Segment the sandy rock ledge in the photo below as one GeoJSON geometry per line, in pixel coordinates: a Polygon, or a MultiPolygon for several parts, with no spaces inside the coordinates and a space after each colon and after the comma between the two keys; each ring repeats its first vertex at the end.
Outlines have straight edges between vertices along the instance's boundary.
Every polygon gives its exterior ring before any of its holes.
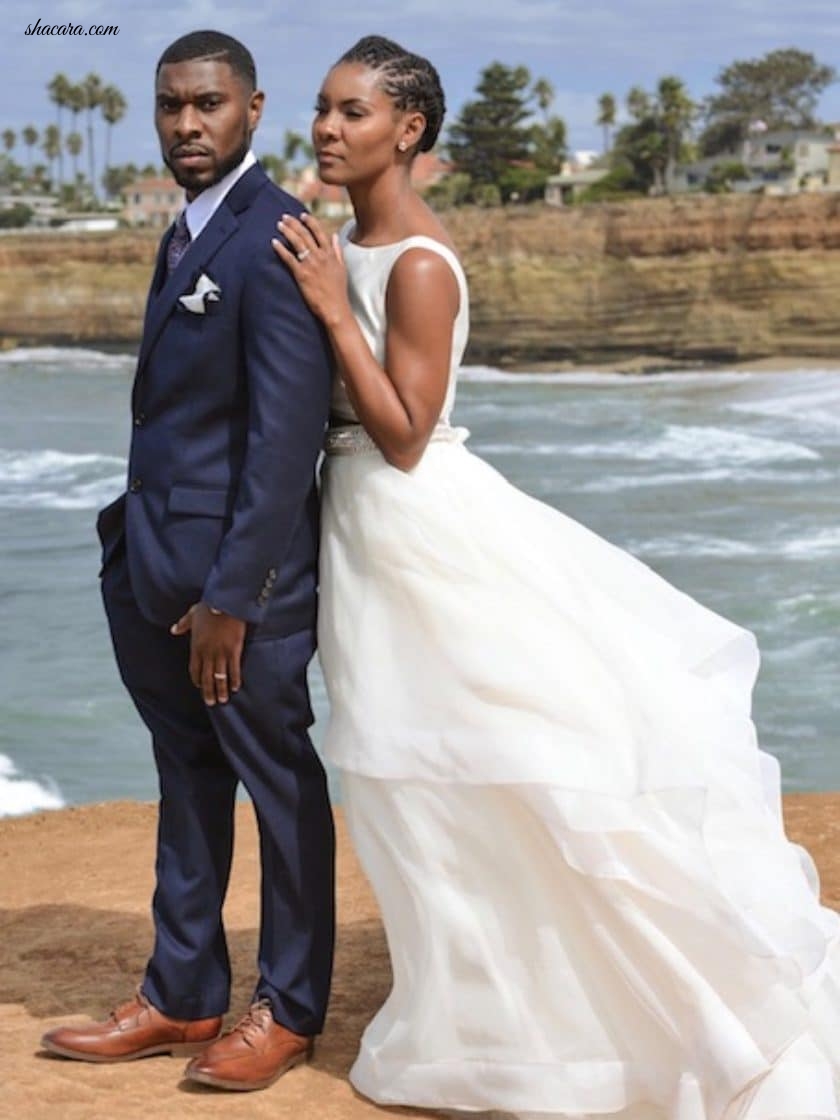
{"type": "MultiPolygon", "coordinates": [[[[420,1118],[441,1115],[419,1110],[379,1109],[357,1096],[346,1080],[363,1027],[389,991],[390,978],[387,950],[375,902],[350,848],[341,813],[337,811],[339,932],[334,985],[328,1024],[311,1065],[294,1071],[265,1093],[217,1094],[189,1086],[181,1080],[183,1060],[161,1057],[123,1065],[84,1065],[38,1054],[38,1039],[47,1028],[75,1017],[101,1017],[130,994],[140,975],[152,940],[148,904],[151,893],[155,812],[153,805],[121,802],[88,806],[0,821],[0,1120],[96,1120],[118,1116],[123,1120],[193,1117],[260,1120],[341,1120],[390,1115],[420,1118]]],[[[258,862],[255,829],[250,805],[239,805],[234,870],[225,913],[234,973],[231,1016],[246,1009],[253,983],[258,913],[258,862]]],[[[840,908],[840,794],[793,794],[784,800],[789,835],[810,850],[820,870],[825,903],[840,908]]]]}

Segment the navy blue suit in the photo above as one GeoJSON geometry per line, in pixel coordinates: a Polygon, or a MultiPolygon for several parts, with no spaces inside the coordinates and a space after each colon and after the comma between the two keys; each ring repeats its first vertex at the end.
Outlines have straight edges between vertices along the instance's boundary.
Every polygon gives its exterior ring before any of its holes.
{"type": "Polygon", "coordinates": [[[228,1010],[230,971],[221,913],[232,858],[234,793],[240,780],[253,800],[259,826],[262,867],[258,997],[270,999],[276,1020],[302,1035],[321,1030],[328,995],[333,949],[333,828],[324,772],[307,733],[312,721],[305,671],[315,647],[318,511],[315,471],[328,414],[331,362],[327,338],[270,245],[280,214],[301,212],[300,203],[272,184],[258,164],[242,175],[169,277],[165,263],[169,233],[161,244],[148,304],[132,399],[133,426],[127,492],[100,514],[98,526],[103,548],[103,592],[120,673],[151,734],[160,785],[154,948],[142,986],[151,1003],[174,1018],[206,1018],[228,1010]],[[188,677],[189,639],[171,637],[168,627],[199,599],[249,623],[242,662],[243,688],[227,703],[208,708],[188,677]],[[204,273],[220,291],[203,314],[189,312],[179,301],[204,273]]]}

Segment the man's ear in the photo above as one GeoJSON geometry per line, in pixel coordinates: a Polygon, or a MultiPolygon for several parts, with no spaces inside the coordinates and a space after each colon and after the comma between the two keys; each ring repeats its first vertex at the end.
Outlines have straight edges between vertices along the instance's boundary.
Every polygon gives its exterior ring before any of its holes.
{"type": "Polygon", "coordinates": [[[252,134],[255,131],[260,121],[262,115],[265,99],[265,95],[263,91],[255,90],[251,95],[249,99],[248,108],[249,129],[252,134]]]}

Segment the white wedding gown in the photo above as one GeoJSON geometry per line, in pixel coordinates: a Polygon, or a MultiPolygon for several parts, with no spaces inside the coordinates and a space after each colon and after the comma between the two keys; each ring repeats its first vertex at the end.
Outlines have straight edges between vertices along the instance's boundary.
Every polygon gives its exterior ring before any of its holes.
{"type": "MultiPolygon", "coordinates": [[[[522,494],[468,450],[448,419],[467,331],[467,284],[452,252],[425,237],[371,249],[345,242],[354,312],[375,354],[383,360],[385,289],[393,261],[412,246],[430,247],[448,259],[462,290],[446,404],[434,437],[417,468],[407,474],[389,466],[360,427],[330,434],[325,464],[319,642],[331,707],[325,753],[342,772],[343,800],[354,843],[381,905],[393,966],[393,990],[365,1032],[350,1080],[378,1103],[580,1120],[837,1120],[840,1061],[840,919],[817,902],[817,876],[808,855],[783,835],[777,763],[757,748],[749,701],[759,661],[752,635],[699,605],[633,558],[560,513],[522,494]]],[[[354,416],[339,382],[333,408],[349,420],[354,416]]]]}

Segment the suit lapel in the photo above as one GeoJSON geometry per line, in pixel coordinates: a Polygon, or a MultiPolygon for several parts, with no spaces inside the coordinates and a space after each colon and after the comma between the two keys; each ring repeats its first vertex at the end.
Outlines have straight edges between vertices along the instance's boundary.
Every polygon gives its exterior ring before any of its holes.
{"type": "Polygon", "coordinates": [[[138,358],[137,377],[141,375],[152,351],[180,296],[192,291],[198,278],[218,251],[239,227],[238,214],[248,208],[268,178],[260,166],[255,165],[239,179],[219,206],[206,226],[185,253],[174,272],[164,279],[167,246],[172,235],[172,230],[162,239],[146,311],[142,341],[138,358]]]}

